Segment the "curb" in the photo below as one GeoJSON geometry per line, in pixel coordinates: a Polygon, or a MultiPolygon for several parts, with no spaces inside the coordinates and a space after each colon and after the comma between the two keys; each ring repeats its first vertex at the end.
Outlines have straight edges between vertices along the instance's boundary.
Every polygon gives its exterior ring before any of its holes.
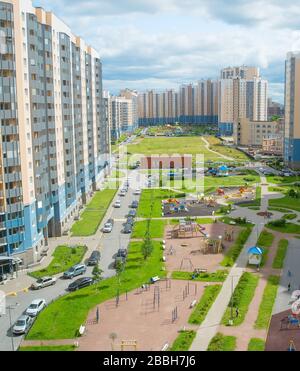
{"type": "Polygon", "coordinates": [[[29,292],[29,288],[31,287],[27,287],[17,292],[10,292],[5,295],[7,297],[16,296],[20,293],[27,293],[29,292]]]}

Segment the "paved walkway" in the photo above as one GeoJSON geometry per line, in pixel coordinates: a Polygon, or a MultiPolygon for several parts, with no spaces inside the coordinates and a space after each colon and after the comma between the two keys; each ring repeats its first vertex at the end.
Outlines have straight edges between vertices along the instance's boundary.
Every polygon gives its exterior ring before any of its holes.
{"type": "MultiPolygon", "coordinates": [[[[247,253],[249,248],[256,245],[258,237],[263,230],[266,222],[264,218],[260,217],[255,214],[247,211],[250,209],[242,210],[238,210],[238,216],[246,217],[256,223],[256,228],[253,229],[240,255],[222,287],[222,290],[212,306],[205,319],[198,331],[195,339],[189,351],[206,351],[212,339],[216,334],[224,314],[230,302],[231,297],[243,273],[245,272],[248,261],[248,255],[247,253]]],[[[267,183],[267,182],[265,177],[261,177],[262,191],[261,211],[266,211],[268,207],[268,187],[263,185],[267,183]]]]}
{"type": "Polygon", "coordinates": [[[235,162],[234,161],[236,160],[231,157],[224,155],[218,152],[214,151],[210,148],[210,143],[203,137],[201,137],[201,138],[205,145],[206,149],[212,153],[216,154],[219,157],[223,158],[227,160],[235,162]]]}

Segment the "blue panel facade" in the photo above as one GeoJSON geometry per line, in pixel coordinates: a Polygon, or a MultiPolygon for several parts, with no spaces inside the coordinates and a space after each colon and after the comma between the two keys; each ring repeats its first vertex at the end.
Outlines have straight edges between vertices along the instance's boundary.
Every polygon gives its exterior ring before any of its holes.
{"type": "Polygon", "coordinates": [[[233,134],[233,123],[219,123],[219,135],[224,136],[232,136],[233,134]]]}
{"type": "Polygon", "coordinates": [[[186,116],[182,115],[182,116],[167,118],[140,118],[139,121],[139,126],[158,126],[163,125],[181,123],[179,124],[194,125],[207,125],[218,124],[218,116],[186,116]]]}

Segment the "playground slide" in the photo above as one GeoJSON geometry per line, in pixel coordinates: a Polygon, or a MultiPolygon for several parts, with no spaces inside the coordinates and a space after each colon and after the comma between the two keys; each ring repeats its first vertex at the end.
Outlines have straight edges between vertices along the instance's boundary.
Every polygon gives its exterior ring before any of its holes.
{"type": "Polygon", "coordinates": [[[198,229],[201,234],[205,237],[208,235],[205,233],[205,231],[206,229],[200,225],[198,223],[197,225],[198,229]]]}

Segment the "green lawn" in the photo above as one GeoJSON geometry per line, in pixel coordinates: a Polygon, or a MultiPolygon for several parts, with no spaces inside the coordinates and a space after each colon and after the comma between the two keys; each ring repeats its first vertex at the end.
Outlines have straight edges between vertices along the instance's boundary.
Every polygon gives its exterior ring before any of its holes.
{"type": "Polygon", "coordinates": [[[53,253],[53,259],[49,265],[49,266],[44,269],[40,270],[30,273],[30,277],[31,276],[38,279],[39,278],[47,276],[53,276],[66,271],[73,266],[81,262],[87,250],[87,246],[68,247],[70,246],[58,246],[53,253]]]}
{"type": "MultiPolygon", "coordinates": [[[[67,295],[57,300],[48,306],[39,316],[35,322],[27,337],[28,340],[39,340],[70,339],[75,337],[80,326],[85,323],[89,311],[97,305],[116,297],[118,286],[118,277],[112,277],[92,286],[67,295]]],[[[129,253],[125,269],[121,276],[120,293],[130,292],[145,283],[148,283],[150,278],[156,276],[165,277],[166,274],[162,260],[162,256],[163,252],[161,242],[153,241],[154,250],[150,258],[146,262],[143,258],[141,250],[142,242],[132,242],[129,247],[129,253]]]]}
{"type": "Polygon", "coordinates": [[[284,215],[283,214],[283,219],[290,220],[295,220],[297,218],[297,214],[292,213],[288,213],[284,215]]]}
{"type": "Polygon", "coordinates": [[[214,302],[218,295],[222,287],[221,285],[214,285],[210,286],[207,286],[199,302],[190,317],[188,322],[191,324],[197,325],[201,325],[214,302]]]}
{"type": "Polygon", "coordinates": [[[300,234],[300,225],[292,223],[286,223],[286,225],[284,226],[275,226],[271,223],[270,222],[267,226],[268,230],[269,229],[283,233],[292,234],[300,234]]]}
{"type": "MultiPolygon", "coordinates": [[[[163,238],[164,234],[164,230],[166,223],[166,221],[162,220],[153,220],[153,218],[150,222],[149,233],[150,231],[150,237],[153,238],[163,238]]],[[[145,236],[147,230],[148,222],[146,221],[139,221],[141,222],[136,222],[134,226],[132,236],[130,236],[134,239],[143,239],[145,236]]]]}
{"type": "Polygon", "coordinates": [[[26,351],[35,352],[47,352],[51,351],[55,352],[59,351],[64,352],[68,351],[73,351],[75,350],[75,346],[73,345],[65,345],[61,346],[35,346],[25,347],[27,346],[21,347],[17,350],[22,352],[26,351]]]}
{"type": "Polygon", "coordinates": [[[284,262],[288,248],[288,240],[287,240],[283,239],[285,240],[280,240],[278,244],[278,247],[276,255],[274,259],[272,267],[275,269],[282,269],[284,264],[284,262]]]}
{"type": "Polygon", "coordinates": [[[133,154],[156,155],[171,155],[178,154],[180,155],[189,154],[193,155],[202,154],[205,156],[204,161],[213,161],[226,162],[226,160],[220,156],[206,149],[205,144],[200,137],[157,137],[155,138],[146,138],[140,141],[136,144],[128,145],[127,149],[128,153],[133,154]]]}
{"type": "Polygon", "coordinates": [[[180,331],[178,336],[177,338],[170,349],[170,351],[174,351],[172,352],[179,351],[188,351],[192,344],[196,336],[196,332],[194,331],[180,331]]]}
{"type": "Polygon", "coordinates": [[[278,287],[280,279],[280,277],[276,276],[269,276],[267,285],[264,291],[263,297],[260,305],[259,310],[258,316],[255,324],[255,328],[258,329],[268,329],[272,314],[272,312],[275,301],[277,294],[278,287]]]}
{"type": "Polygon", "coordinates": [[[162,208],[161,201],[165,199],[172,198],[178,198],[186,196],[184,193],[179,193],[166,189],[147,189],[142,191],[138,209],[137,212],[137,216],[143,218],[157,218],[162,217],[162,208]]]}
{"type": "Polygon", "coordinates": [[[221,140],[215,137],[207,137],[206,139],[210,144],[210,148],[214,151],[221,153],[221,154],[234,159],[237,161],[249,161],[249,157],[244,153],[232,147],[228,147],[223,145],[221,140]]]}
{"type": "Polygon", "coordinates": [[[75,223],[72,228],[71,231],[73,237],[82,237],[94,235],[97,231],[101,222],[107,211],[117,191],[116,189],[105,189],[105,190],[97,192],[91,201],[86,207],[85,211],[81,215],[80,220],[75,223]]]}
{"type": "Polygon", "coordinates": [[[291,209],[291,210],[300,211],[300,199],[298,199],[294,198],[287,195],[285,197],[278,199],[273,199],[269,200],[269,204],[271,207],[275,207],[291,209]]]}
{"type": "MultiPolygon", "coordinates": [[[[226,270],[221,270],[214,273],[202,273],[198,275],[197,276],[194,280],[194,281],[207,282],[224,282],[226,279],[228,275],[228,271],[226,270]]],[[[193,280],[193,273],[189,272],[185,272],[176,271],[172,272],[172,279],[183,280],[193,280]]]]}
{"type": "Polygon", "coordinates": [[[253,226],[248,226],[242,230],[239,234],[235,242],[234,243],[225,254],[225,256],[222,262],[221,263],[222,266],[228,267],[232,267],[236,261],[240,254],[252,231],[253,226]]]}
{"type": "Polygon", "coordinates": [[[249,343],[248,347],[248,351],[264,351],[265,349],[265,341],[262,339],[256,338],[252,338],[249,343]]]}
{"type": "Polygon", "coordinates": [[[222,320],[222,324],[228,325],[231,318],[231,308],[233,308],[233,326],[237,326],[243,323],[244,320],[249,308],[249,306],[254,296],[255,292],[257,286],[259,281],[259,277],[253,274],[246,272],[242,276],[234,292],[229,304],[228,308],[227,308],[222,320]],[[239,315],[240,316],[236,317],[236,308],[240,309],[239,310],[239,315]]]}
{"type": "Polygon", "coordinates": [[[269,249],[272,245],[274,241],[274,237],[275,238],[273,234],[265,230],[264,229],[261,233],[257,242],[257,246],[262,248],[263,250],[263,254],[261,263],[261,267],[264,267],[267,262],[268,257],[269,249]]]}
{"type": "Polygon", "coordinates": [[[271,176],[267,176],[267,181],[268,183],[280,185],[281,184],[288,184],[296,182],[300,180],[300,178],[296,176],[289,177],[271,176]]]}
{"type": "Polygon", "coordinates": [[[210,351],[223,351],[227,352],[234,351],[236,348],[236,337],[232,336],[224,336],[223,334],[219,333],[211,340],[211,341],[207,350],[210,351]]]}

